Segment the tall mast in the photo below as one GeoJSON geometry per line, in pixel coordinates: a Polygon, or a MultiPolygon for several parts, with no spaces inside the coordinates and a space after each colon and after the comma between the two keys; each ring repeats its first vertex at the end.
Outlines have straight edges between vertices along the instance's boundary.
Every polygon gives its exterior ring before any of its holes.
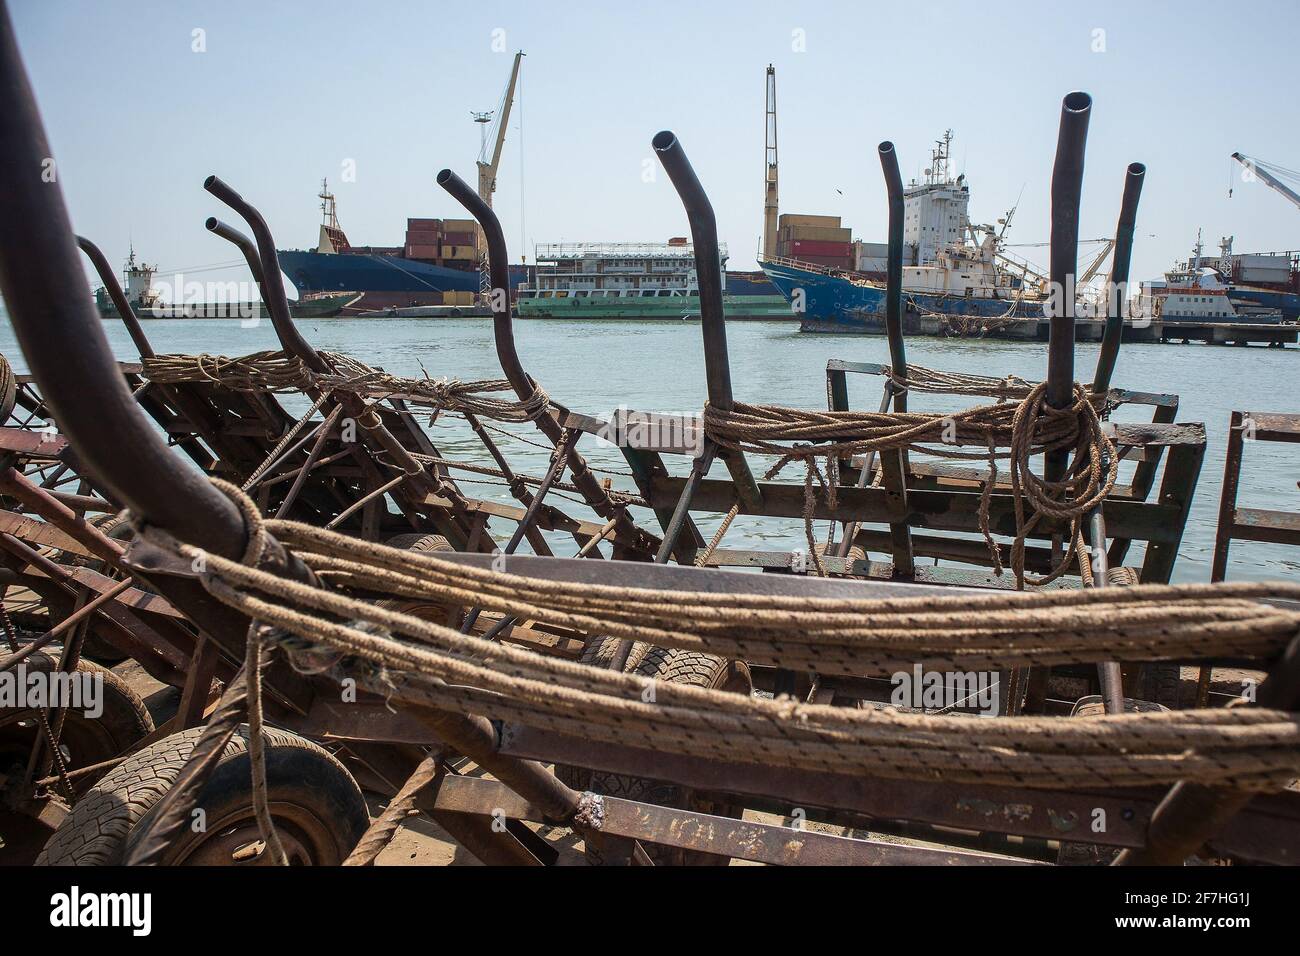
{"type": "Polygon", "coordinates": [[[765,152],[765,180],[763,252],[765,258],[772,258],[776,256],[778,224],[778,168],[775,69],[770,63],[766,70],[765,152]]]}

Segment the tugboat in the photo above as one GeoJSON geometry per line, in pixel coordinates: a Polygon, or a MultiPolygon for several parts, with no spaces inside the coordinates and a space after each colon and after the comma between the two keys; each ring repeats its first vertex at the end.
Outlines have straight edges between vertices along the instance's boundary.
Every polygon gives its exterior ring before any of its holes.
{"type": "MultiPolygon", "coordinates": [[[[192,301],[164,302],[160,290],[154,286],[153,280],[158,271],[157,267],[137,260],[132,246],[123,269],[123,292],[129,304],[139,319],[180,319],[219,318],[244,319],[266,315],[261,302],[217,301],[212,302],[192,301]]],[[[335,293],[308,293],[289,303],[291,315],[298,318],[320,318],[337,316],[354,304],[360,297],[359,293],[348,291],[335,293]]],[[[102,317],[117,317],[117,310],[105,288],[101,286],[94,290],[95,304],[102,317]]],[[[182,284],[183,277],[177,276],[177,284],[182,284]]]]}
{"type": "Polygon", "coordinates": [[[1216,260],[1204,256],[1199,232],[1191,257],[1164,274],[1164,280],[1145,281],[1141,285],[1138,306],[1146,314],[1161,321],[1230,324],[1267,324],[1294,323],[1300,315],[1300,294],[1294,291],[1300,271],[1292,253],[1234,255],[1232,251],[1233,236],[1220,241],[1220,257],[1216,260]]]}
{"type": "MultiPolygon", "coordinates": [[[[152,317],[153,310],[160,305],[160,293],[153,286],[153,277],[157,270],[156,266],[150,265],[141,260],[137,265],[133,244],[123,270],[123,290],[130,307],[141,317],[152,317]]],[[[116,316],[116,310],[105,287],[101,286],[93,291],[97,308],[101,316],[116,316]]]]}

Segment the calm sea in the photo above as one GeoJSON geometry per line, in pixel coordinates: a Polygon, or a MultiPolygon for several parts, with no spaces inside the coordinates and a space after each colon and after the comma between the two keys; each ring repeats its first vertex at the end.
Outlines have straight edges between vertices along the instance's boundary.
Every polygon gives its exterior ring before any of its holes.
{"type": "MultiPolygon", "coordinates": [[[[698,413],[706,397],[699,324],[691,322],[605,322],[517,321],[516,339],[523,364],[553,398],[575,411],[604,416],[621,405],[638,410],[698,413]]],[[[1300,411],[1300,350],[1194,345],[1125,345],[1113,383],[1123,388],[1180,394],[1179,421],[1205,423],[1209,437],[1208,453],[1175,572],[1177,581],[1209,580],[1229,411],[1300,411]]],[[[300,321],[299,326],[316,348],[342,352],[395,373],[470,380],[500,377],[489,320],[326,319],[300,321]]],[[[733,323],[728,327],[734,392],[739,400],[825,408],[825,363],[831,358],[886,363],[886,343],[878,337],[809,336],[784,323],[733,323]]],[[[1045,375],[1045,346],[1038,344],[920,338],[908,341],[909,361],[934,368],[991,375],[1016,374],[1035,381],[1045,375]]],[[[236,355],[278,347],[270,324],[245,329],[235,320],[163,320],[144,323],[156,351],[236,355]]],[[[1240,503],[1300,512],[1300,449],[1261,442],[1248,446],[1240,503]]],[[[1300,552],[1268,544],[1236,543],[1232,549],[1229,578],[1277,578],[1300,568],[1300,552]]],[[[725,547],[792,548],[804,543],[801,520],[740,517],[727,534],[725,547]]],[[[446,454],[482,461],[486,457],[462,423],[439,420],[432,435],[446,454]]],[[[503,436],[501,442],[516,469],[540,475],[546,468],[547,451],[503,436]]],[[[627,469],[618,451],[587,437],[579,447],[594,465],[620,473],[627,469]]],[[[849,394],[854,408],[877,406],[881,379],[852,375],[849,394]]],[[[7,319],[0,310],[0,349],[20,371],[26,369],[7,319]]],[[[119,359],[136,359],[128,336],[118,322],[103,325],[119,359]]],[[[1096,359],[1096,345],[1079,344],[1076,359],[1080,378],[1090,378],[1096,359]]],[[[927,397],[912,404],[917,409],[955,410],[969,401],[927,397]]],[[[511,501],[501,484],[465,484],[466,493],[511,501]]],[[[1149,409],[1123,409],[1115,416],[1126,421],[1149,417],[1149,409]]],[[[528,427],[511,425],[506,428],[532,441],[540,437],[528,427]]],[[[707,538],[719,516],[702,516],[699,523],[707,538]]],[[[557,553],[574,553],[573,540],[555,539],[557,553]]],[[[633,488],[629,478],[615,473],[615,487],[633,488]]],[[[639,511],[649,527],[658,529],[651,514],[639,511]]],[[[685,471],[681,460],[669,465],[676,474],[685,471]]],[[[583,507],[572,505],[574,515],[591,516],[583,507]]],[[[802,479],[793,464],[785,477],[802,479]]],[[[509,529],[496,528],[502,541],[509,529]]]]}

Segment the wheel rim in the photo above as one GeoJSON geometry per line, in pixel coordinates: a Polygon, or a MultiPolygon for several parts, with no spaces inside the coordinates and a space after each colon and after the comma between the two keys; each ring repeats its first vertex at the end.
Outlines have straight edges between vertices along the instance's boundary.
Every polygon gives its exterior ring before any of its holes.
{"type": "MultiPolygon", "coordinates": [[[[204,833],[188,832],[185,839],[174,844],[167,856],[166,865],[207,866],[265,866],[274,865],[262,841],[251,805],[236,810],[209,824],[204,833]]],[[[333,829],[311,809],[287,802],[274,801],[269,807],[273,822],[290,864],[300,866],[329,866],[341,863],[333,829]]]]}

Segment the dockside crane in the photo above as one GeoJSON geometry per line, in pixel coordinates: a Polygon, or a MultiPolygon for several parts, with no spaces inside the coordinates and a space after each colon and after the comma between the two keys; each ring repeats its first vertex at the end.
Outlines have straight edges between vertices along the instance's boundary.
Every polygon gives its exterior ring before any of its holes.
{"type": "Polygon", "coordinates": [[[1231,157],[1242,165],[1250,175],[1257,177],[1300,209],[1300,193],[1286,184],[1280,176],[1300,184],[1300,174],[1295,171],[1248,156],[1235,151],[1231,157]]]}
{"type": "Polygon", "coordinates": [[[478,174],[478,196],[491,207],[492,195],[496,188],[496,177],[501,157],[522,58],[526,54],[521,50],[516,53],[507,85],[499,109],[494,113],[473,113],[475,121],[485,125],[490,122],[494,124],[491,131],[484,129],[482,138],[480,155],[477,162],[478,174]],[[489,142],[492,150],[489,156],[489,142]]]}
{"type": "MultiPolygon", "coordinates": [[[[499,108],[494,112],[472,112],[473,119],[481,127],[481,146],[477,166],[478,177],[477,194],[490,208],[492,204],[492,195],[496,188],[496,179],[513,102],[522,58],[526,54],[521,50],[515,54],[510,75],[499,108]],[[490,131],[487,124],[494,124],[490,131]]],[[[492,291],[485,239],[481,227],[477,229],[479,249],[480,294],[486,296],[492,291]]]]}
{"type": "Polygon", "coordinates": [[[770,259],[776,257],[778,224],[778,174],[776,108],[776,87],[774,66],[769,64],[766,70],[765,151],[765,181],[763,251],[764,258],[770,259]]]}

